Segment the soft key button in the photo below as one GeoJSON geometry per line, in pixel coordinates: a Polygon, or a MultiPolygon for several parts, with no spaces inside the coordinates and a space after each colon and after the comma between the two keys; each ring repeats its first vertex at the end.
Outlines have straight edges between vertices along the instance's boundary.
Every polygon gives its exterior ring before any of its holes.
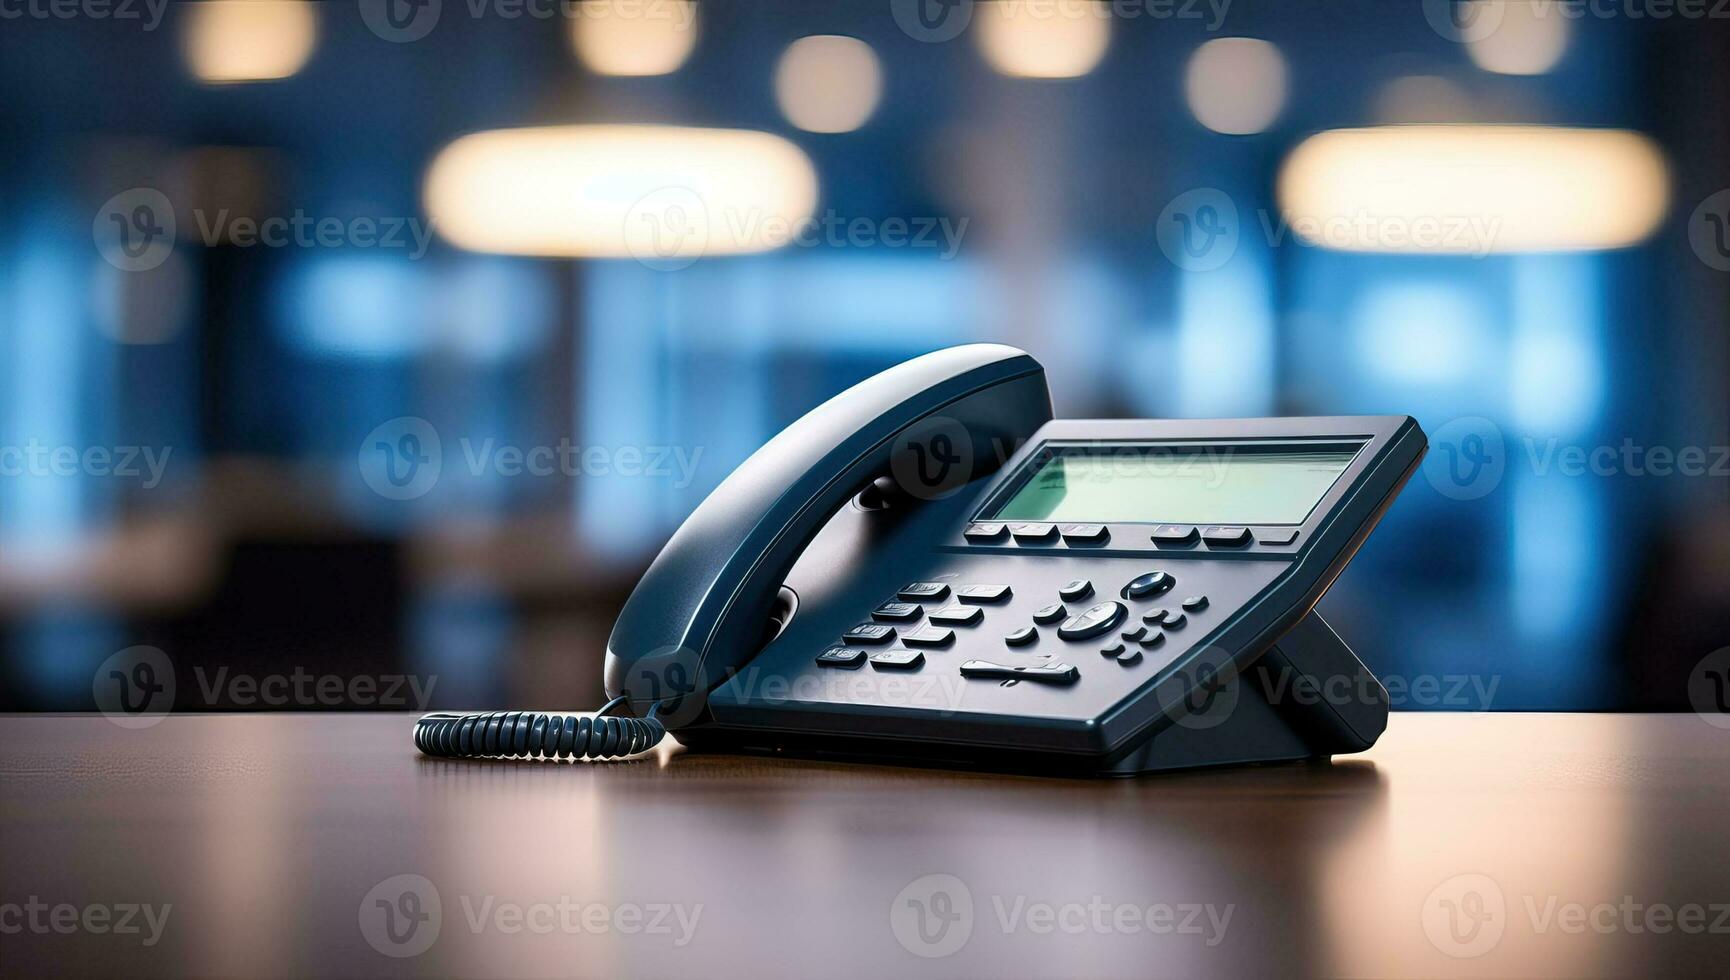
{"type": "Polygon", "coordinates": [[[1196,527],[1189,525],[1165,524],[1156,526],[1151,533],[1151,539],[1156,545],[1173,546],[1192,545],[1198,539],[1198,533],[1196,527]]]}
{"type": "Polygon", "coordinates": [[[1202,539],[1207,545],[1215,547],[1233,547],[1245,545],[1251,541],[1249,528],[1240,526],[1211,526],[1204,528],[1201,532],[1202,539]]]}
{"type": "Polygon", "coordinates": [[[1010,532],[1017,542],[1032,544],[1049,543],[1057,536],[1057,529],[1055,525],[1042,523],[1016,523],[1009,526],[1010,532]]]}
{"type": "Polygon", "coordinates": [[[1072,544],[1093,544],[1102,543],[1108,539],[1108,532],[1106,526],[1101,524],[1063,524],[1058,528],[1065,542],[1072,544]]]}
{"type": "Polygon", "coordinates": [[[965,530],[964,536],[969,542],[984,543],[996,541],[1005,537],[1007,527],[1002,523],[974,523],[965,530]]]}

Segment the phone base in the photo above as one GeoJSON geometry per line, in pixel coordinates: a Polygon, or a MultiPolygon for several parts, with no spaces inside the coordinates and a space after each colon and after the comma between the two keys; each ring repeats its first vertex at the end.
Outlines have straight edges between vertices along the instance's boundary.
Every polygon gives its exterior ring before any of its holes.
{"type": "Polygon", "coordinates": [[[1311,612],[1233,681],[1219,686],[1180,716],[1135,745],[1106,757],[1000,749],[929,741],[752,729],[706,724],[677,731],[678,740],[694,749],[1061,776],[1129,776],[1215,766],[1321,759],[1368,749],[1385,728],[1389,704],[1385,689],[1317,613],[1311,612]]]}

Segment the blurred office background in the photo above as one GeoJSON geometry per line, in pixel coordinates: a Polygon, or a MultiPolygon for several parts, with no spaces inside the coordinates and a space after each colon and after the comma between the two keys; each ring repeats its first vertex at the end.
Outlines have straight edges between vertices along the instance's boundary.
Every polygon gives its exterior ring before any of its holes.
{"type": "Polygon", "coordinates": [[[1046,363],[1060,416],[1168,417],[1412,413],[1433,437],[1432,456],[1322,607],[1377,672],[1440,689],[1397,698],[1406,708],[1484,708],[1447,692],[1453,677],[1495,685],[1490,708],[1686,708],[1695,665],[1730,639],[1729,320],[1730,162],[1730,24],[1710,11],[1644,17],[1645,5],[1279,0],[1001,3],[621,0],[617,3],[137,3],[27,7],[0,29],[0,465],[0,707],[87,710],[98,665],[137,644],[161,649],[177,669],[181,707],[229,707],[228,693],[202,694],[190,671],[437,678],[432,706],[598,704],[600,656],[613,615],[655,550],[704,494],[777,429],[844,386],[931,348],[984,339],[1023,346],[1046,363]],[[553,473],[515,473],[510,448],[554,450],[553,473]]]}

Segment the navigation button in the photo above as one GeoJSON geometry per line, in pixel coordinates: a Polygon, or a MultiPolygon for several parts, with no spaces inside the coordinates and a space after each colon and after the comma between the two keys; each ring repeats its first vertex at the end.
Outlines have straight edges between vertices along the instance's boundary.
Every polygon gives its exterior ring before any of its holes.
{"type": "Polygon", "coordinates": [[[908,621],[917,620],[922,614],[922,607],[917,604],[908,602],[891,601],[882,604],[872,611],[872,615],[874,619],[889,621],[908,621]]]}
{"type": "Polygon", "coordinates": [[[1038,630],[1032,626],[1024,626],[1016,629],[1005,637],[1006,644],[1013,646],[1022,646],[1033,642],[1038,639],[1038,630]]]}
{"type": "Polygon", "coordinates": [[[929,626],[925,626],[906,633],[901,636],[902,643],[908,646],[931,647],[940,647],[947,646],[954,641],[954,631],[949,629],[929,626]]]}
{"type": "Polygon", "coordinates": [[[866,655],[864,650],[842,646],[834,646],[815,658],[817,664],[824,667],[856,668],[863,665],[866,655]]]}
{"type": "Polygon", "coordinates": [[[988,542],[997,540],[1005,536],[1006,526],[1002,523],[973,523],[964,532],[964,536],[967,540],[975,542],[988,542]]]}
{"type": "Polygon", "coordinates": [[[1092,583],[1086,579],[1075,579],[1060,587],[1059,592],[1061,598],[1067,601],[1077,601],[1087,598],[1093,591],[1092,583]]]}
{"type": "Polygon", "coordinates": [[[962,602],[973,603],[996,603],[1006,600],[1011,594],[1011,589],[1008,585],[992,584],[962,586],[956,593],[957,599],[962,602]]]}
{"type": "Polygon", "coordinates": [[[915,650],[902,650],[898,649],[883,652],[872,656],[869,660],[875,669],[901,670],[912,670],[920,666],[924,660],[924,654],[915,650]]]}
{"type": "Polygon", "coordinates": [[[962,664],[960,670],[963,677],[983,679],[1021,680],[1058,685],[1073,684],[1080,676],[1077,668],[1071,665],[1059,663],[1025,666],[1002,665],[980,660],[971,660],[962,664]]]}
{"type": "Polygon", "coordinates": [[[1108,539],[1108,532],[1106,526],[1101,524],[1066,524],[1060,526],[1059,531],[1066,542],[1073,544],[1102,543],[1108,539]]]}
{"type": "Polygon", "coordinates": [[[1057,537],[1057,529],[1055,525],[1044,523],[1016,523],[1009,526],[1010,532],[1017,542],[1032,544],[1049,543],[1057,537]]]}
{"type": "Polygon", "coordinates": [[[1066,640],[1080,640],[1102,635],[1117,627],[1127,615],[1127,607],[1122,603],[1113,601],[1099,603],[1068,619],[1058,628],[1059,637],[1066,640]]]}
{"type": "Polygon", "coordinates": [[[978,624],[983,618],[983,610],[975,606],[947,606],[930,611],[928,615],[929,622],[933,624],[950,625],[962,625],[969,626],[978,624]]]}
{"type": "Polygon", "coordinates": [[[1151,534],[1152,541],[1159,545],[1174,546],[1191,545],[1197,540],[1198,534],[1197,530],[1193,525],[1163,524],[1155,527],[1151,534]]]}
{"type": "Polygon", "coordinates": [[[1213,526],[1204,528],[1201,532],[1201,536],[1204,542],[1210,546],[1220,547],[1224,546],[1229,547],[1241,546],[1249,543],[1251,539],[1250,531],[1247,527],[1239,526],[1213,526]]]}
{"type": "Polygon", "coordinates": [[[1128,598],[1137,599],[1145,598],[1161,594],[1171,589],[1175,584],[1175,580],[1169,573],[1162,571],[1153,571],[1137,577],[1126,586],[1126,594],[1128,598]]]}
{"type": "Polygon", "coordinates": [[[1068,612],[1062,603],[1054,603],[1037,609],[1032,615],[1034,622],[1042,625],[1046,625],[1064,619],[1068,612]]]}
{"type": "Polygon", "coordinates": [[[842,637],[844,643],[852,645],[876,645],[885,644],[893,641],[895,637],[894,628],[880,624],[868,623],[858,625],[845,632],[842,637]]]}
{"type": "Polygon", "coordinates": [[[945,598],[949,592],[949,586],[943,583],[931,582],[916,582],[903,587],[898,593],[897,598],[907,601],[936,601],[945,598]]]}

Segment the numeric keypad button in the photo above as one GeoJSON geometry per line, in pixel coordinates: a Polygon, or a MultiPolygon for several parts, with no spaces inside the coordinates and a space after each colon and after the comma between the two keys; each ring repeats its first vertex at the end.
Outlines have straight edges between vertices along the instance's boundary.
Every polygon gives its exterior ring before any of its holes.
{"type": "Polygon", "coordinates": [[[872,615],[874,619],[893,622],[904,622],[917,620],[923,613],[922,607],[915,603],[895,601],[890,601],[882,604],[872,611],[872,615]]]}
{"type": "Polygon", "coordinates": [[[904,601],[917,602],[940,601],[949,595],[949,586],[943,583],[935,582],[914,582],[904,587],[897,593],[897,598],[904,601]]]}
{"type": "Polygon", "coordinates": [[[984,614],[982,609],[976,606],[965,606],[954,605],[932,610],[928,615],[928,621],[933,624],[971,626],[981,622],[984,614]]]}
{"type": "Polygon", "coordinates": [[[874,623],[865,623],[851,628],[842,635],[843,642],[850,645],[882,645],[892,642],[895,638],[895,630],[890,626],[874,623]]]}

